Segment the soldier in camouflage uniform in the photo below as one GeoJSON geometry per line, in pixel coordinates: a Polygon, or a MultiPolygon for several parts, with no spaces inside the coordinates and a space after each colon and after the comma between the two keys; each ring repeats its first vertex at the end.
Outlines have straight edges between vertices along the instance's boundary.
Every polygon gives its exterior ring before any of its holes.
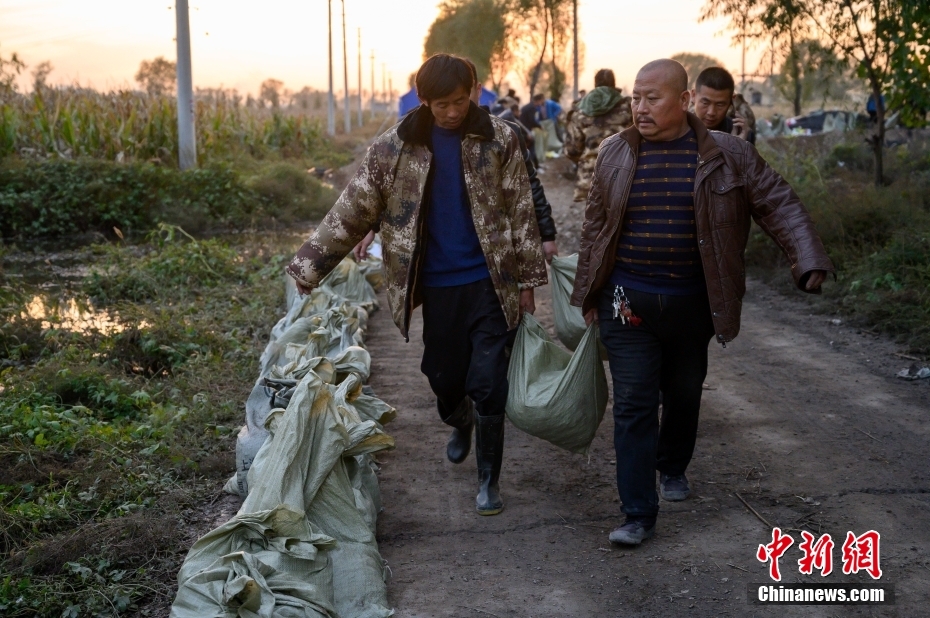
{"type": "Polygon", "coordinates": [[[526,168],[517,137],[507,125],[468,100],[474,81],[470,67],[460,58],[440,53],[427,60],[417,73],[416,85],[422,104],[375,141],[362,164],[340,198],[286,269],[306,294],[380,221],[389,302],[395,323],[407,338],[412,310],[423,304],[424,354],[421,368],[436,395],[440,418],[454,428],[447,447],[447,458],[458,464],[470,453],[473,426],[477,425],[476,454],[479,475],[478,514],[497,515],[503,507],[498,488],[503,449],[503,424],[507,393],[508,350],[523,312],[535,312],[533,289],[548,282],[526,168]]]}
{"type": "Polygon", "coordinates": [[[577,164],[577,181],[573,201],[584,201],[590,188],[600,144],[606,138],[632,125],[631,98],[623,96],[615,86],[614,73],[608,69],[601,69],[595,76],[595,88],[577,103],[570,113],[566,129],[566,139],[564,143],[564,150],[567,157],[577,164]]]}

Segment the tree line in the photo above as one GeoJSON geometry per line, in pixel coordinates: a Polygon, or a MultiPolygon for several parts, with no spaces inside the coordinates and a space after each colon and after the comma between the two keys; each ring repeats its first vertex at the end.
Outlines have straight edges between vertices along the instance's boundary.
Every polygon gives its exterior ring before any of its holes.
{"type": "Polygon", "coordinates": [[[490,82],[495,90],[499,91],[507,75],[513,72],[519,75],[532,94],[543,90],[556,101],[561,98],[568,84],[567,76],[573,59],[573,0],[445,0],[440,6],[440,14],[431,26],[424,45],[424,53],[427,57],[441,51],[469,57],[476,65],[481,83],[490,82]]]}

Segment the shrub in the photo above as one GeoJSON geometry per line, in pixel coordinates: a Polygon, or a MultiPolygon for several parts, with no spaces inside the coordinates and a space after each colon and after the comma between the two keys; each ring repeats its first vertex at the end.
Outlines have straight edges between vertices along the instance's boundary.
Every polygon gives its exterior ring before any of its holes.
{"type": "Polygon", "coordinates": [[[163,222],[180,226],[192,233],[218,227],[248,227],[272,219],[290,222],[320,217],[335,200],[332,190],[324,190],[319,181],[294,164],[284,163],[266,164],[245,182],[239,173],[229,168],[217,166],[183,172],[148,163],[122,164],[93,160],[52,160],[34,163],[8,159],[0,164],[0,237],[41,238],[72,237],[77,234],[92,232],[102,233],[113,238],[117,227],[123,234],[142,234],[163,222]]]}

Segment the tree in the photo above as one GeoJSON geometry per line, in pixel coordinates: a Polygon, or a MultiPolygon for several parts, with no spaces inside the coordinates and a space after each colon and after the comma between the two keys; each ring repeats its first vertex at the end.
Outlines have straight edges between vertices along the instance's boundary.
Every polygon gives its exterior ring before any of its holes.
{"type": "Polygon", "coordinates": [[[160,56],[150,61],[142,61],[139,70],[135,76],[135,80],[143,87],[150,96],[160,96],[174,94],[177,76],[176,69],[176,63],[167,60],[160,56]]]}
{"type": "Polygon", "coordinates": [[[32,70],[33,80],[33,88],[34,92],[39,92],[47,87],[47,79],[53,68],[53,67],[50,61],[43,61],[32,70]]]}
{"type": "Polygon", "coordinates": [[[774,80],[774,86],[786,99],[795,103],[796,107],[817,100],[822,108],[827,100],[839,98],[847,92],[852,85],[849,78],[851,67],[836,55],[833,50],[816,40],[811,39],[801,41],[794,46],[793,50],[785,60],[774,80]]]}
{"type": "MultiPolygon", "coordinates": [[[[536,92],[545,68],[547,51],[550,55],[550,63],[555,69],[565,72],[561,65],[567,65],[567,60],[564,52],[570,50],[572,26],[572,0],[520,0],[515,6],[516,27],[514,43],[519,64],[523,67],[531,95],[536,92]]],[[[552,71],[553,76],[557,75],[556,71],[552,71]]]]}
{"type": "Polygon", "coordinates": [[[283,82],[276,79],[267,79],[261,83],[260,90],[259,99],[268,103],[272,109],[279,109],[283,87],[283,82]]]}
{"type": "Polygon", "coordinates": [[[735,40],[764,39],[770,36],[787,45],[782,55],[788,62],[788,74],[792,80],[795,109],[799,112],[803,89],[802,76],[804,69],[797,45],[803,40],[802,35],[809,33],[843,62],[854,67],[858,76],[866,81],[876,106],[875,130],[869,140],[873,152],[876,184],[883,184],[883,155],[886,109],[884,94],[890,94],[890,103],[909,124],[923,122],[930,105],[930,94],[927,87],[930,77],[930,5],[924,0],[706,0],[702,19],[723,15],[730,17],[735,40]]]}
{"type": "Polygon", "coordinates": [[[695,53],[683,52],[672,55],[671,59],[679,62],[687,71],[689,78],[689,88],[694,88],[697,77],[704,69],[712,67],[723,67],[723,63],[717,59],[700,53],[695,53]]]}
{"type": "Polygon", "coordinates": [[[512,70],[524,76],[529,87],[534,91],[544,83],[550,92],[563,92],[571,50],[572,0],[446,0],[440,7],[440,15],[431,26],[424,47],[425,57],[440,52],[452,53],[470,58],[476,65],[480,82],[490,80],[495,90],[500,90],[503,81],[512,70]]]}
{"type": "Polygon", "coordinates": [[[815,26],[817,31],[837,55],[855,66],[858,76],[867,80],[876,108],[875,130],[869,141],[873,151],[875,180],[876,185],[884,184],[883,155],[886,109],[883,93],[891,92],[891,104],[897,107],[904,117],[916,118],[930,106],[930,96],[927,89],[928,65],[927,46],[930,42],[930,5],[924,0],[821,0],[817,2],[805,0],[804,11],[806,16],[815,26]]]}
{"type": "Polygon", "coordinates": [[[804,14],[806,0],[706,0],[700,19],[705,20],[723,16],[730,18],[730,27],[734,32],[734,43],[751,44],[766,41],[771,45],[773,54],[780,56],[786,64],[786,74],[791,84],[791,94],[788,99],[793,101],[795,115],[801,115],[801,97],[802,87],[800,82],[803,69],[800,63],[800,54],[797,47],[809,32],[810,26],[804,14]]]}
{"type": "Polygon", "coordinates": [[[0,54],[0,94],[11,93],[16,91],[16,87],[15,80],[26,67],[25,63],[21,60],[15,52],[8,59],[4,59],[0,54]]]}
{"type": "MultiPolygon", "coordinates": [[[[424,46],[424,55],[428,57],[438,53],[451,53],[469,58],[476,66],[479,81],[483,83],[491,76],[493,81],[492,63],[496,55],[498,65],[502,59],[500,55],[507,44],[505,37],[508,30],[506,4],[497,0],[449,0],[440,6],[440,14],[430,27],[424,46]]],[[[495,87],[499,87],[499,83],[495,83],[495,87]]]]}

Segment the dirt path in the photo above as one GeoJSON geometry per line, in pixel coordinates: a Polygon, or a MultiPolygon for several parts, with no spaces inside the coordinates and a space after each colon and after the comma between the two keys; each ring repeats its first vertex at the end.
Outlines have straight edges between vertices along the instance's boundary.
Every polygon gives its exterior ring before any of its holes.
{"type": "MultiPolygon", "coordinates": [[[[475,513],[476,473],[473,455],[457,467],[444,459],[447,429],[439,422],[427,380],[419,373],[421,321],[417,311],[409,345],[402,340],[385,310],[374,315],[369,343],[373,359],[372,387],[400,412],[389,428],[398,448],[380,457],[384,509],[378,524],[380,550],[391,566],[390,599],[400,617],[452,616],[543,617],[584,616],[778,616],[927,616],[930,599],[930,456],[930,380],[916,384],[894,379],[893,372],[909,363],[894,356],[895,346],[830,322],[826,316],[810,315],[805,305],[751,281],[745,305],[742,332],[725,350],[713,343],[696,454],[689,471],[693,496],[683,503],[662,503],[656,537],[633,550],[611,547],[606,536],[620,521],[609,410],[587,458],[569,454],[508,425],[502,487],[507,509],[498,517],[482,518],[475,513]],[[833,535],[835,572],[826,578],[798,574],[800,532],[792,531],[796,542],[781,561],[785,582],[871,582],[869,575],[842,576],[840,548],[848,530],[861,534],[871,529],[881,532],[882,583],[894,584],[898,604],[884,607],[761,607],[747,604],[747,584],[768,582],[766,567],[754,557],[759,544],[771,541],[771,529],[739,502],[738,493],[772,524],[833,535]]],[[[571,190],[559,161],[548,163],[544,179],[560,228],[563,254],[576,250],[581,205],[570,206],[571,190]]],[[[548,288],[538,294],[539,316],[552,327],[548,288]]]]}

